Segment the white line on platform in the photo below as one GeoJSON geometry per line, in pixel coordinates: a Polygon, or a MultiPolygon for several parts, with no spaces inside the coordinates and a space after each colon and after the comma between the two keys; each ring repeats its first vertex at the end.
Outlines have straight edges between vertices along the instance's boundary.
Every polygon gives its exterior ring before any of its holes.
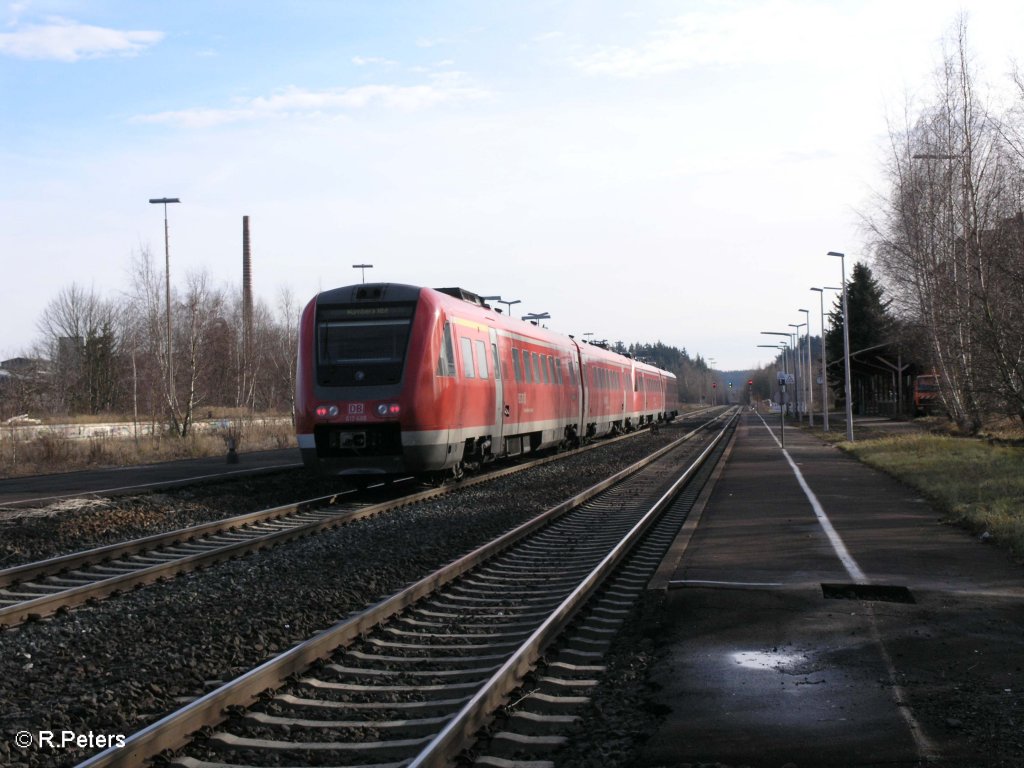
{"type": "Polygon", "coordinates": [[[785,449],[763,417],[758,413],[758,417],[776,442],[792,469],[801,488],[808,499],[818,521],[851,579],[856,583],[868,583],[868,579],[846,547],[842,539],[831,523],[823,507],[816,496],[807,483],[799,468],[787,450],[785,449]]]}

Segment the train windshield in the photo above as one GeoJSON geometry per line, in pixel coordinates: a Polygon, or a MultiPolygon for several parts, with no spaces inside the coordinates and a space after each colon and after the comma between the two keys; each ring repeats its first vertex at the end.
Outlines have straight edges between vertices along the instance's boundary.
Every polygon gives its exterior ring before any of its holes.
{"type": "Polygon", "coordinates": [[[318,359],[318,380],[321,385],[334,386],[363,386],[399,383],[402,377],[415,303],[398,305],[323,307],[318,310],[317,333],[318,359]]]}

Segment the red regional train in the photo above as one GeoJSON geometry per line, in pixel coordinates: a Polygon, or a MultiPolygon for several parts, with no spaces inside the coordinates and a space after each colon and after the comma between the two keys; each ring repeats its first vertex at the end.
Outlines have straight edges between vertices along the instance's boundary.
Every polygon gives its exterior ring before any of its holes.
{"type": "Polygon", "coordinates": [[[351,285],[319,293],[305,308],[300,321],[295,406],[298,443],[305,466],[324,474],[461,476],[462,471],[498,458],[559,446],[576,446],[584,439],[674,418],[678,411],[678,392],[674,374],[495,311],[476,295],[457,288],[434,289],[391,283],[351,285]]]}

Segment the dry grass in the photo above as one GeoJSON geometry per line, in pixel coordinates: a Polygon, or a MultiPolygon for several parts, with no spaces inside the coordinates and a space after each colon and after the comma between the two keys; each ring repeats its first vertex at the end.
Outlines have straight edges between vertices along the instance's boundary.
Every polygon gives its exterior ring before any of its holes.
{"type": "Polygon", "coordinates": [[[988,533],[999,544],[1008,548],[1017,559],[1024,559],[1024,449],[1018,445],[1000,444],[994,441],[927,434],[872,439],[840,444],[841,448],[867,464],[882,470],[922,492],[953,520],[963,524],[978,534],[988,533]]]}
{"type": "Polygon", "coordinates": [[[145,436],[135,439],[128,437],[98,437],[83,439],[73,439],[54,434],[43,434],[32,440],[13,439],[8,435],[0,436],[0,478],[55,473],[90,468],[144,464],[171,460],[226,455],[226,439],[233,436],[238,451],[254,451],[296,447],[294,431],[289,419],[280,419],[266,424],[238,418],[226,418],[223,426],[216,426],[208,431],[195,431],[183,439],[168,435],[145,436]]]}

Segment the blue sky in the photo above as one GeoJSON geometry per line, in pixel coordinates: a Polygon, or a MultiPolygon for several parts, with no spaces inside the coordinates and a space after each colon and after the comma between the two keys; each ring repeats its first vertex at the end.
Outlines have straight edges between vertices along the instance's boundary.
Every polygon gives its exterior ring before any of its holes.
{"type": "MultiPolygon", "coordinates": [[[[947,0],[751,1],[353,2],[27,0],[0,5],[0,360],[22,353],[38,336],[35,321],[60,289],[73,283],[113,298],[128,288],[132,254],[146,247],[163,263],[163,211],[148,198],[180,197],[170,211],[172,280],[181,287],[186,273],[204,270],[215,284],[238,286],[241,280],[241,218],[251,216],[255,290],[272,307],[286,286],[302,304],[317,291],[358,281],[354,263],[373,263],[368,279],[462,288],[523,301],[515,310],[550,313],[553,330],[628,342],[661,340],[715,360],[719,369],[740,369],[771,360],[759,333],[803,321],[799,308],[813,309],[812,332],[818,333],[817,298],[808,287],[839,284],[839,263],[825,252],[863,253],[858,220],[882,185],[887,119],[900,120],[905,102],[928,91],[940,46],[962,6],[947,0]]],[[[969,3],[969,36],[983,75],[997,90],[1014,58],[1024,59],[1024,6],[1018,2],[979,0],[969,3]]]]}

